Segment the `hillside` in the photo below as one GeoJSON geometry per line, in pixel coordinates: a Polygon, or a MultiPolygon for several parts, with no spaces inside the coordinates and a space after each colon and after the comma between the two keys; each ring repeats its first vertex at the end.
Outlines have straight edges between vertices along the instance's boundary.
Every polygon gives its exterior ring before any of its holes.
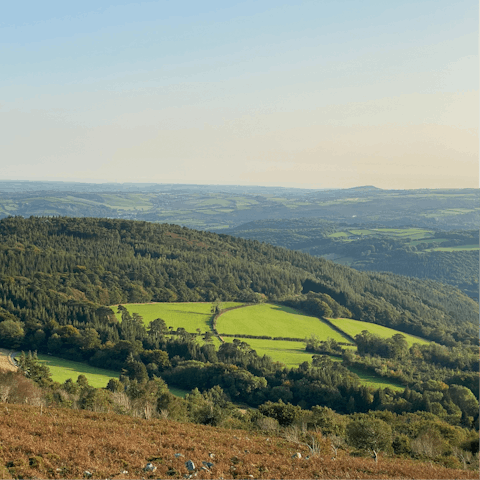
{"type": "Polygon", "coordinates": [[[478,334],[478,304],[455,289],[430,281],[422,281],[394,275],[363,273],[320,258],[248,240],[191,230],[173,225],[107,219],[33,218],[7,218],[0,221],[0,313],[3,319],[18,319],[24,322],[25,336],[30,344],[47,342],[48,338],[37,333],[39,329],[48,335],[48,325],[53,319],[60,325],[94,323],[104,337],[114,335],[115,325],[111,310],[102,306],[114,304],[154,301],[213,301],[218,298],[222,300],[256,302],[263,298],[278,299],[311,291],[327,295],[338,308],[349,309],[354,319],[376,323],[442,343],[470,339],[474,342],[478,334]]]}
{"type": "Polygon", "coordinates": [[[266,220],[250,222],[221,232],[241,237],[268,243],[326,258],[362,271],[381,271],[420,278],[430,279],[457,287],[478,302],[479,253],[478,249],[479,241],[478,230],[467,230],[457,231],[412,227],[388,228],[378,222],[350,225],[319,219],[300,218],[293,220],[266,220]]]}
{"type": "Polygon", "coordinates": [[[25,405],[0,404],[0,429],[2,433],[2,453],[0,461],[0,478],[126,478],[182,478],[189,473],[185,465],[185,461],[192,460],[198,478],[425,478],[433,479],[463,478],[478,478],[478,471],[449,468],[436,464],[397,457],[381,456],[377,466],[370,457],[350,456],[350,449],[340,449],[334,460],[330,440],[318,435],[315,446],[319,448],[313,453],[304,442],[287,441],[271,432],[266,434],[179,423],[164,419],[148,420],[113,414],[50,408],[46,409],[25,405]],[[157,471],[149,472],[143,469],[150,461],[157,471]],[[203,462],[211,462],[210,468],[205,469],[203,462]],[[292,458],[298,451],[302,458],[292,458]]]}

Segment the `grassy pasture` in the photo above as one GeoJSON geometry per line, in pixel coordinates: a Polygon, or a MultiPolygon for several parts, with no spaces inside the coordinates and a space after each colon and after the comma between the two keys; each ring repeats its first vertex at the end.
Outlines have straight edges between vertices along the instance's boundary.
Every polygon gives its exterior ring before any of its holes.
{"type": "Polygon", "coordinates": [[[269,304],[260,304],[229,311],[217,318],[217,329],[219,333],[236,334],[246,334],[258,336],[264,336],[298,338],[304,338],[314,334],[318,335],[322,339],[332,338],[343,343],[346,339],[328,325],[317,318],[308,316],[288,307],[280,306],[269,304]]]}
{"type": "Polygon", "coordinates": [[[372,230],[364,229],[351,229],[353,230],[348,230],[351,234],[356,235],[371,235],[376,233],[372,230]]]}
{"type": "MultiPolygon", "coordinates": [[[[41,363],[47,364],[52,374],[52,380],[63,383],[70,378],[75,382],[80,374],[84,374],[88,380],[89,385],[98,388],[105,388],[108,382],[112,378],[119,378],[120,372],[93,367],[81,362],[66,360],[60,358],[47,355],[43,355],[39,354],[38,357],[41,363]]],[[[189,391],[174,387],[168,387],[169,391],[174,395],[178,397],[184,398],[189,391]]]]}
{"type": "Polygon", "coordinates": [[[426,238],[414,240],[410,242],[409,241],[410,245],[417,245],[423,243],[442,243],[448,241],[447,239],[443,238],[432,238],[424,237],[426,238]]]}
{"type": "Polygon", "coordinates": [[[472,245],[460,245],[449,247],[438,247],[426,250],[427,251],[439,251],[445,252],[466,251],[472,251],[479,250],[479,246],[478,244],[474,244],[472,245]]]}
{"type": "Polygon", "coordinates": [[[105,388],[108,382],[112,378],[119,378],[120,372],[93,367],[81,362],[67,360],[52,356],[47,355],[37,354],[40,361],[48,366],[51,372],[53,380],[61,383],[70,378],[74,381],[76,381],[79,375],[84,374],[88,380],[89,385],[98,388],[105,388]]]}
{"type": "MultiPolygon", "coordinates": [[[[211,330],[210,322],[213,316],[211,312],[212,303],[156,303],[134,304],[128,304],[122,305],[128,310],[130,314],[137,313],[143,317],[143,322],[147,327],[151,321],[157,318],[162,318],[166,323],[168,327],[172,326],[175,331],[178,328],[183,328],[188,332],[195,333],[198,327],[203,332],[211,330]]],[[[242,305],[240,302],[225,302],[221,304],[224,309],[242,305]]],[[[121,321],[121,315],[116,313],[117,320],[121,321]]]]}
{"type": "Polygon", "coordinates": [[[218,198],[211,198],[213,199],[208,199],[204,200],[197,205],[200,206],[212,206],[217,205],[221,206],[226,207],[230,206],[231,202],[229,200],[218,198]]]}
{"type": "Polygon", "coordinates": [[[352,367],[347,367],[351,372],[358,375],[362,384],[376,389],[381,388],[389,388],[395,391],[402,391],[406,388],[399,383],[394,383],[391,379],[385,378],[371,373],[367,373],[358,368],[352,367]]]}
{"type": "Polygon", "coordinates": [[[424,344],[428,344],[429,342],[421,338],[398,331],[390,328],[375,324],[350,319],[340,318],[329,319],[334,325],[349,335],[353,337],[358,334],[359,334],[364,330],[383,338],[389,338],[398,333],[404,335],[410,348],[415,343],[424,344]]]}
{"type": "Polygon", "coordinates": [[[171,387],[169,386],[168,388],[170,392],[171,393],[176,396],[181,398],[185,398],[185,397],[190,391],[175,387],[171,387]]]}
{"type": "Polygon", "coordinates": [[[280,341],[260,339],[240,338],[239,340],[243,341],[251,346],[257,353],[260,356],[266,355],[270,357],[274,360],[282,363],[289,367],[296,367],[305,361],[311,362],[313,353],[305,352],[305,343],[303,342],[280,341]]]}
{"type": "Polygon", "coordinates": [[[348,233],[342,231],[340,232],[336,232],[328,235],[328,237],[334,238],[347,237],[348,237],[348,233]]]}
{"type": "MultiPolygon", "coordinates": [[[[240,339],[251,346],[255,350],[259,356],[268,355],[274,360],[282,363],[291,368],[296,367],[306,361],[311,362],[313,353],[305,352],[305,342],[278,341],[259,339],[240,339]]],[[[403,391],[404,386],[375,374],[366,373],[359,369],[352,367],[348,367],[350,371],[358,375],[362,384],[374,388],[390,388],[393,390],[403,391]]],[[[330,356],[331,359],[336,362],[341,362],[341,358],[330,356]]]]}

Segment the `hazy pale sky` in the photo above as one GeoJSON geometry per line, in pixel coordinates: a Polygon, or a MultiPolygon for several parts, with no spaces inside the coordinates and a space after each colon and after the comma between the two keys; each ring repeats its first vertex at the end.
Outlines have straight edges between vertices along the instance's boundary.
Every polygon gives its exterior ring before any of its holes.
{"type": "Polygon", "coordinates": [[[371,185],[383,188],[479,187],[478,0],[405,0],[217,1],[27,1],[4,2],[0,22],[0,179],[271,185],[326,188],[371,185]]]}

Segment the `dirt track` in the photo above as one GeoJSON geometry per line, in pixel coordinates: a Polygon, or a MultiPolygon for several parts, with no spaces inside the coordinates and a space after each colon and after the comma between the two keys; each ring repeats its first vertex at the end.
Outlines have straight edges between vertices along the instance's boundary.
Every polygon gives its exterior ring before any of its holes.
{"type": "Polygon", "coordinates": [[[16,371],[17,367],[13,366],[11,363],[9,359],[9,354],[12,352],[9,350],[0,348],[0,370],[5,370],[16,371]]]}

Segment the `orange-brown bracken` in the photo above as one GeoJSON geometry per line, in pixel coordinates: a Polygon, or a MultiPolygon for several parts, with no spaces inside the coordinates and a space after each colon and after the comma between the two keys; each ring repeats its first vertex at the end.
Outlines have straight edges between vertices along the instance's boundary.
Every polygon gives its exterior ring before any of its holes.
{"type": "Polygon", "coordinates": [[[93,478],[181,478],[188,473],[185,462],[191,459],[198,470],[196,478],[310,478],[333,479],[392,478],[445,479],[478,478],[478,472],[446,468],[429,463],[400,458],[381,457],[377,465],[372,458],[353,457],[341,450],[336,459],[332,459],[332,453],[327,439],[319,438],[320,453],[308,459],[309,451],[306,445],[289,442],[281,438],[252,433],[241,430],[232,430],[192,424],[185,424],[163,419],[147,420],[114,414],[3,403],[0,407],[0,478],[83,478],[89,471],[93,478]],[[142,470],[149,461],[157,468],[155,472],[147,472],[142,470]],[[210,471],[201,470],[202,461],[214,463],[210,471]],[[292,458],[296,452],[301,453],[302,458],[292,458]],[[181,453],[183,457],[175,457],[175,453],[181,453]]]}

